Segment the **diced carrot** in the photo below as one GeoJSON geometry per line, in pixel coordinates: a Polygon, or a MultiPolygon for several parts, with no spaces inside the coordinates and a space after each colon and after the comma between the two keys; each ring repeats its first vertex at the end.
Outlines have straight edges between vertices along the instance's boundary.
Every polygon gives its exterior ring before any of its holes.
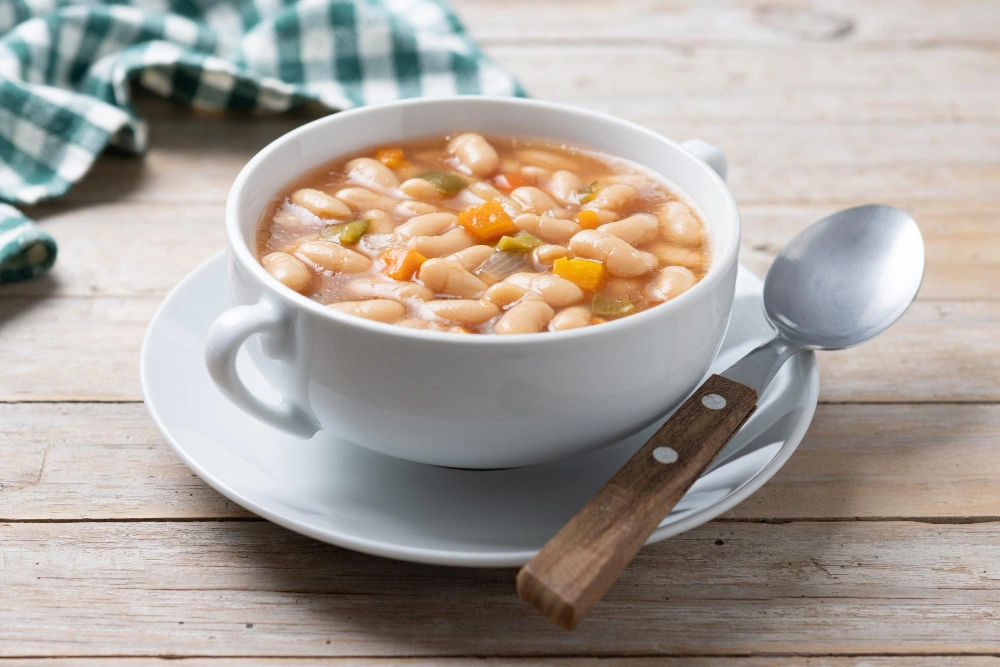
{"type": "Polygon", "coordinates": [[[590,324],[594,325],[606,322],[607,321],[605,318],[599,317],[593,317],[590,324]]]}
{"type": "Polygon", "coordinates": [[[389,168],[396,169],[407,165],[408,164],[405,158],[405,154],[403,150],[399,148],[383,148],[376,151],[376,159],[389,168]]]}
{"type": "Polygon", "coordinates": [[[504,235],[512,235],[517,232],[517,227],[498,201],[490,200],[477,207],[473,207],[459,214],[457,221],[459,225],[475,236],[477,240],[490,242],[504,235]]]}
{"type": "Polygon", "coordinates": [[[494,184],[499,188],[507,191],[511,191],[519,187],[533,185],[533,180],[521,174],[515,173],[505,173],[499,175],[494,178],[494,184]]]}
{"type": "Polygon", "coordinates": [[[605,278],[605,269],[602,263],[598,261],[580,258],[571,259],[563,257],[555,260],[553,264],[553,270],[554,274],[572,282],[582,289],[589,291],[597,290],[605,278]]]}
{"type": "Polygon", "coordinates": [[[418,252],[407,248],[395,247],[384,250],[380,255],[380,259],[384,266],[382,271],[388,276],[396,280],[410,280],[422,264],[427,258],[418,252]]]}
{"type": "Polygon", "coordinates": [[[594,229],[600,225],[600,220],[598,214],[592,210],[582,210],[577,215],[577,221],[583,229],[594,229]]]}

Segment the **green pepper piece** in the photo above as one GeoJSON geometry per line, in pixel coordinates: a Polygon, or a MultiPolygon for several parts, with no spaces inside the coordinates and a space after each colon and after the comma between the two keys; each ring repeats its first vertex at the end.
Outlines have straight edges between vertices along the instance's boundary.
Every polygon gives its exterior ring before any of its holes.
{"type": "Polygon", "coordinates": [[[513,237],[508,236],[504,236],[496,243],[496,250],[507,252],[516,252],[521,253],[530,251],[533,248],[542,245],[542,241],[537,237],[527,232],[521,231],[513,237]]]}
{"type": "Polygon", "coordinates": [[[450,172],[435,170],[431,170],[420,174],[419,178],[431,182],[440,193],[446,195],[453,195],[465,188],[467,184],[466,180],[462,177],[456,174],[450,172]]]}
{"type": "Polygon", "coordinates": [[[366,218],[348,223],[343,223],[331,225],[324,228],[320,235],[325,240],[336,240],[342,244],[347,245],[356,243],[369,231],[371,224],[371,220],[366,218]]]}
{"type": "Polygon", "coordinates": [[[602,188],[601,184],[597,180],[582,188],[578,192],[580,205],[589,203],[595,199],[598,193],[602,188]]]}
{"type": "Polygon", "coordinates": [[[613,318],[625,316],[633,312],[635,307],[627,297],[614,297],[603,294],[598,294],[593,297],[591,309],[594,315],[601,317],[608,317],[613,318]]]}

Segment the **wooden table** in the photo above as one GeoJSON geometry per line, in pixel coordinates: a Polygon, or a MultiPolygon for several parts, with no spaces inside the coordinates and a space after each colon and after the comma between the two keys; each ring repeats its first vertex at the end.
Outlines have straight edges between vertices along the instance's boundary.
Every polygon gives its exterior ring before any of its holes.
{"type": "Polygon", "coordinates": [[[833,3],[753,2],[467,0],[458,10],[491,54],[518,74],[533,95],[615,113],[680,139],[699,137],[723,147],[731,160],[731,184],[746,220],[742,260],[762,272],[777,249],[801,227],[841,207],[877,201],[903,206],[917,217],[928,245],[927,275],[920,297],[897,327],[864,348],[821,356],[821,404],[801,449],[769,484],[719,520],[645,550],[576,634],[557,631],[514,596],[514,570],[463,570],[393,562],[324,545],[255,518],[202,484],[161,440],[141,403],[137,377],[138,348],[147,323],[168,289],[223,244],[222,211],[225,194],[238,169],[262,146],[310,117],[225,117],[198,115],[145,99],[153,146],[144,160],[109,153],[69,196],[33,211],[60,244],[60,260],[50,276],[0,290],[0,656],[55,657],[72,665],[139,664],[150,656],[191,657],[190,664],[249,664],[280,656],[304,658],[287,664],[430,664],[498,656],[494,664],[650,665],[672,655],[672,664],[770,665],[817,664],[939,665],[948,660],[987,666],[1000,654],[1000,45],[1000,5],[994,0],[892,0],[833,3]]]}

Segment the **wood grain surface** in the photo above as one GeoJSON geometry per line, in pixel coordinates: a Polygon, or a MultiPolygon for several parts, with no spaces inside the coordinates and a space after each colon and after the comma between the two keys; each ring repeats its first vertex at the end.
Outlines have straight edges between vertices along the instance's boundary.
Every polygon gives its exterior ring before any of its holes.
{"type": "Polygon", "coordinates": [[[107,153],[68,197],[29,210],[60,243],[59,264],[43,279],[0,289],[0,665],[397,665],[772,666],[1000,665],[1000,150],[1000,5],[994,0],[766,1],[606,0],[457,0],[456,9],[488,53],[517,73],[533,96],[615,113],[683,140],[697,136],[724,149],[745,226],[741,260],[760,273],[794,233],[838,208],[876,201],[903,207],[915,215],[927,242],[927,274],[917,302],[900,324],[866,347],[820,356],[821,405],[799,450],[769,484],[714,522],[639,552],[636,561],[572,636],[555,630],[514,596],[514,570],[461,570],[392,562],[326,546],[262,521],[213,492],[183,466],[156,432],[140,401],[136,357],[146,325],[169,288],[223,245],[222,210],[228,186],[241,166],[266,143],[322,113],[312,107],[284,116],[193,113],[141,94],[138,108],[150,121],[151,151],[143,158],[107,153]]]}

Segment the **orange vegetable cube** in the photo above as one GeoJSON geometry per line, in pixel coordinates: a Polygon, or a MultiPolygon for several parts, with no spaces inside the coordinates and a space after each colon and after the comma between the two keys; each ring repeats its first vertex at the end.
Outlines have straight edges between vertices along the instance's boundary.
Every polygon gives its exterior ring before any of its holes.
{"type": "Polygon", "coordinates": [[[513,235],[518,231],[511,218],[497,201],[490,200],[477,207],[474,207],[460,213],[457,220],[458,224],[472,234],[477,240],[489,242],[505,235],[513,235]]]}
{"type": "Polygon", "coordinates": [[[394,247],[385,249],[380,255],[380,259],[384,266],[383,271],[387,276],[396,280],[410,280],[427,258],[418,252],[408,248],[394,247]]]}
{"type": "Polygon", "coordinates": [[[407,165],[408,164],[405,158],[405,154],[403,150],[399,148],[383,148],[376,151],[376,159],[386,166],[392,169],[396,169],[407,165]]]}
{"type": "Polygon", "coordinates": [[[494,182],[497,187],[507,191],[511,191],[519,187],[533,185],[534,181],[521,174],[515,173],[504,173],[494,178],[494,182]]]}
{"type": "Polygon", "coordinates": [[[605,269],[602,263],[594,260],[579,258],[569,259],[571,258],[562,257],[555,260],[553,264],[553,270],[554,274],[572,282],[583,290],[594,291],[601,285],[605,277],[605,269]]]}
{"type": "Polygon", "coordinates": [[[600,220],[598,214],[592,210],[582,210],[577,215],[577,221],[583,229],[596,229],[600,224],[600,220]]]}

